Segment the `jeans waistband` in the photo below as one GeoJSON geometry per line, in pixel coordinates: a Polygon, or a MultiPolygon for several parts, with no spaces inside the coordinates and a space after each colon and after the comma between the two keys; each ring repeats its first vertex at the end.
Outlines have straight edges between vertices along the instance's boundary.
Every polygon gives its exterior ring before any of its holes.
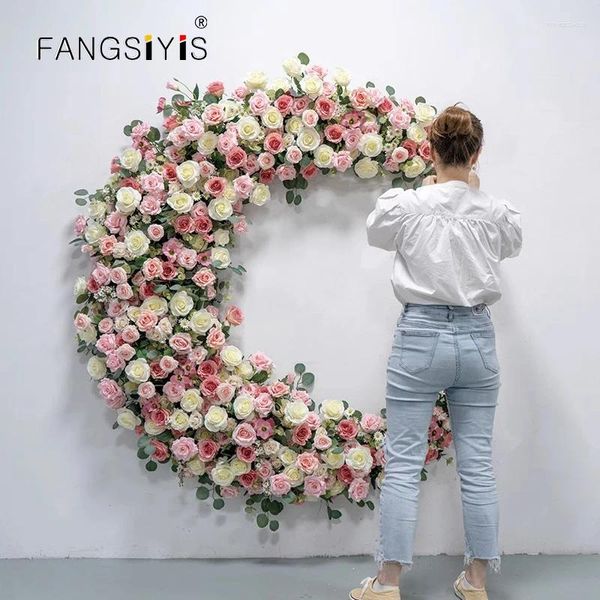
{"type": "Polygon", "coordinates": [[[485,312],[489,316],[491,316],[491,312],[487,303],[480,303],[473,306],[468,306],[447,304],[424,304],[408,302],[404,306],[404,313],[410,313],[437,316],[445,316],[449,315],[456,316],[462,316],[479,315],[485,312]]]}

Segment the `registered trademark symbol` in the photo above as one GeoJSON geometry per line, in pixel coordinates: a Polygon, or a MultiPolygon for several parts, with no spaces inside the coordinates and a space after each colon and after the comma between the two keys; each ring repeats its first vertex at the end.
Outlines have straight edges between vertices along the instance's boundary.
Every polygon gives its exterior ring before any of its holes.
{"type": "Polygon", "coordinates": [[[195,26],[200,29],[204,29],[207,25],[207,17],[203,16],[197,16],[195,20],[195,26]]]}

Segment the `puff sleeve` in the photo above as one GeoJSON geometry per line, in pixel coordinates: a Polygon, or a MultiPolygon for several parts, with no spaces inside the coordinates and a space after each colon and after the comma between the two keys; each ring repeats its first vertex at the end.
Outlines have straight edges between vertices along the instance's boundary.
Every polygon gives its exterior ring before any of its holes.
{"type": "Polygon", "coordinates": [[[521,250],[522,244],[522,234],[521,213],[509,202],[504,199],[503,203],[501,215],[497,223],[500,231],[501,249],[500,260],[518,256],[521,250]]]}
{"type": "Polygon", "coordinates": [[[392,250],[396,249],[396,237],[399,231],[402,220],[409,211],[408,206],[410,195],[407,191],[400,188],[392,188],[379,196],[376,201],[375,207],[368,216],[366,223],[367,237],[369,245],[386,250],[392,250]]]}

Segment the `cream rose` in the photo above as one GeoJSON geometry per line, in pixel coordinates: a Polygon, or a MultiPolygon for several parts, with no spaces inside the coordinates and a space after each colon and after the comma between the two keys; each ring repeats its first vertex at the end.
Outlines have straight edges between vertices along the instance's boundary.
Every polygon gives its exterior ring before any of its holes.
{"type": "Polygon", "coordinates": [[[88,220],[84,233],[84,237],[86,241],[90,244],[94,244],[108,232],[105,227],[93,220],[88,220]]]}
{"type": "Polygon", "coordinates": [[[290,401],[285,405],[284,413],[287,418],[293,425],[297,425],[303,423],[308,416],[309,410],[307,406],[304,402],[300,401],[290,401]]]}
{"type": "Polygon", "coordinates": [[[213,247],[211,250],[211,263],[217,268],[222,269],[226,268],[230,265],[231,261],[230,255],[229,251],[225,248],[221,247],[213,247]]]}
{"type": "Polygon", "coordinates": [[[217,146],[218,142],[218,137],[213,131],[208,131],[203,133],[200,137],[197,142],[198,149],[202,154],[206,156],[210,156],[217,146]]]}
{"type": "Polygon", "coordinates": [[[200,392],[196,389],[187,389],[183,394],[180,401],[180,405],[182,409],[189,413],[193,412],[195,410],[199,407],[201,400],[200,392]]]}
{"type": "Polygon", "coordinates": [[[419,144],[423,143],[427,138],[427,134],[423,126],[418,123],[412,123],[407,130],[407,137],[412,140],[419,144]]]}
{"type": "Polygon", "coordinates": [[[220,356],[224,363],[227,367],[232,368],[238,366],[242,362],[243,358],[243,354],[240,349],[235,346],[231,345],[225,345],[220,352],[220,356]]]}
{"type": "Polygon", "coordinates": [[[252,465],[245,461],[243,461],[236,457],[234,457],[230,462],[230,466],[235,476],[239,476],[243,474],[248,473],[252,469],[252,465]]]}
{"type": "Polygon", "coordinates": [[[373,133],[368,133],[362,135],[359,141],[358,148],[364,155],[372,158],[380,154],[383,149],[383,141],[381,136],[377,134],[373,133]]]}
{"type": "Polygon", "coordinates": [[[209,431],[213,432],[222,431],[226,429],[228,422],[228,416],[226,411],[222,406],[212,405],[209,409],[204,418],[204,425],[209,431]]]}
{"type": "Polygon", "coordinates": [[[298,147],[305,152],[314,150],[319,146],[321,141],[319,133],[317,130],[311,127],[303,127],[298,135],[297,142],[298,147]]]}
{"type": "Polygon", "coordinates": [[[370,470],[373,464],[372,456],[369,448],[362,446],[358,446],[350,449],[345,456],[345,462],[352,468],[359,471],[370,470]]]}
{"type": "Polygon", "coordinates": [[[189,160],[182,163],[176,167],[176,173],[179,180],[184,187],[187,188],[194,186],[200,177],[200,165],[195,161],[189,160]]]}
{"type": "Polygon", "coordinates": [[[256,140],[260,135],[262,130],[260,125],[256,119],[252,116],[245,116],[240,119],[237,123],[237,127],[240,138],[244,140],[251,141],[256,140]]]}
{"type": "Polygon", "coordinates": [[[288,119],[285,126],[285,130],[289,133],[294,135],[298,135],[304,126],[302,119],[298,116],[293,116],[288,119]]]}
{"type": "Polygon", "coordinates": [[[314,99],[322,93],[323,89],[323,82],[318,76],[310,74],[302,78],[300,82],[300,86],[303,91],[310,97],[314,99]]]}
{"type": "Polygon", "coordinates": [[[299,468],[294,465],[289,465],[284,469],[283,473],[290,479],[292,487],[298,486],[302,484],[304,480],[304,474],[299,468]]]}
{"type": "Polygon", "coordinates": [[[142,155],[139,149],[129,148],[122,153],[120,158],[120,162],[123,167],[131,171],[137,171],[140,163],[142,159],[142,155]]]}
{"type": "Polygon", "coordinates": [[[247,418],[253,413],[254,409],[254,404],[253,397],[248,394],[242,393],[236,397],[233,403],[233,409],[235,414],[238,419],[242,420],[247,418]]]}
{"type": "Polygon", "coordinates": [[[88,373],[92,379],[97,380],[104,378],[107,372],[105,360],[101,359],[96,356],[92,356],[88,361],[87,365],[87,369],[88,373]]]}
{"type": "Polygon", "coordinates": [[[116,201],[115,206],[118,211],[124,214],[130,214],[134,212],[139,205],[141,200],[141,195],[139,191],[132,187],[124,186],[119,189],[116,194],[116,201]]]}
{"type": "Polygon", "coordinates": [[[145,358],[139,358],[128,363],[125,369],[125,373],[130,381],[136,383],[142,383],[149,380],[150,376],[150,367],[145,358]]]}
{"type": "MultiPolygon", "coordinates": [[[[168,303],[166,299],[159,296],[154,295],[145,299],[140,308],[143,310],[148,310],[159,316],[162,316],[166,314],[168,310],[168,303]]],[[[132,318],[137,318],[131,314],[132,318]]]]}
{"type": "Polygon", "coordinates": [[[273,129],[277,129],[281,127],[283,123],[283,117],[279,110],[276,107],[272,106],[265,111],[261,117],[262,122],[265,127],[273,129]]]}
{"type": "Polygon", "coordinates": [[[265,204],[270,198],[270,191],[267,185],[261,183],[257,183],[254,188],[251,194],[250,198],[250,202],[256,205],[261,206],[265,204]]]}
{"type": "Polygon", "coordinates": [[[186,291],[182,290],[174,294],[169,302],[169,307],[172,314],[179,317],[186,316],[193,308],[194,300],[186,291]]]}
{"type": "Polygon", "coordinates": [[[126,408],[121,408],[116,412],[118,412],[116,420],[119,426],[129,430],[133,430],[137,425],[141,424],[140,418],[133,413],[130,409],[126,408]]]}
{"type": "Polygon", "coordinates": [[[211,219],[218,221],[223,221],[228,219],[233,213],[233,206],[230,200],[227,199],[221,196],[211,200],[208,206],[208,213],[211,219]]]}
{"type": "Polygon", "coordinates": [[[219,229],[214,232],[214,243],[220,246],[226,246],[230,241],[230,234],[228,230],[224,229],[219,229]]]}
{"type": "Polygon", "coordinates": [[[267,75],[262,71],[256,70],[249,72],[244,82],[247,87],[251,90],[264,89],[267,83],[268,79],[267,75]]]}
{"type": "Polygon", "coordinates": [[[227,486],[231,484],[235,478],[235,474],[231,466],[227,464],[222,462],[218,462],[213,468],[210,473],[211,479],[218,485],[223,486],[227,486]]]}
{"type": "Polygon", "coordinates": [[[415,116],[416,120],[422,123],[427,124],[432,122],[436,114],[435,108],[427,103],[420,102],[415,105],[415,116]]]}
{"type": "Polygon", "coordinates": [[[329,419],[335,421],[339,421],[343,417],[344,413],[344,405],[341,400],[333,399],[325,399],[321,405],[320,410],[321,414],[325,419],[329,419]]]}
{"type": "Polygon", "coordinates": [[[291,77],[298,77],[302,74],[303,66],[300,60],[296,57],[292,57],[284,61],[282,66],[287,75],[291,77]]]}
{"type": "Polygon", "coordinates": [[[192,474],[196,476],[200,476],[204,474],[206,470],[206,464],[196,456],[190,460],[186,463],[186,467],[189,469],[192,474]]]}
{"type": "Polygon", "coordinates": [[[190,211],[193,206],[194,201],[190,195],[184,192],[176,192],[167,198],[167,204],[177,212],[180,213],[186,213],[190,211]]]}
{"type": "Polygon", "coordinates": [[[334,82],[342,86],[346,86],[350,83],[351,78],[350,74],[344,69],[339,67],[334,69],[333,74],[333,78],[334,82]]]}
{"type": "Polygon", "coordinates": [[[314,155],[314,161],[315,165],[321,168],[328,168],[332,166],[333,162],[334,152],[333,148],[325,144],[322,144],[315,150],[314,155]]]}
{"type": "Polygon", "coordinates": [[[202,334],[206,333],[212,326],[215,320],[212,314],[205,309],[200,310],[196,311],[189,317],[190,327],[195,333],[202,334]]]}
{"type": "Polygon", "coordinates": [[[189,417],[187,413],[183,410],[179,409],[175,409],[169,418],[169,423],[172,429],[179,431],[184,431],[188,428],[189,424],[189,417]]]}
{"type": "Polygon", "coordinates": [[[378,163],[367,156],[357,161],[354,167],[355,172],[360,178],[365,179],[371,178],[377,175],[379,171],[378,163]]]}
{"type": "Polygon", "coordinates": [[[133,256],[138,257],[143,255],[149,250],[150,240],[141,230],[130,230],[125,237],[125,246],[128,252],[133,256]]]}
{"type": "Polygon", "coordinates": [[[253,375],[254,371],[252,365],[248,360],[244,360],[236,369],[236,373],[243,379],[249,379],[253,375]]]}
{"type": "Polygon", "coordinates": [[[411,159],[403,163],[401,167],[407,177],[414,178],[421,174],[425,169],[426,165],[423,159],[419,156],[416,156],[411,159]]]}
{"type": "Polygon", "coordinates": [[[329,448],[331,449],[327,450],[324,456],[324,459],[327,465],[332,469],[338,469],[342,467],[345,461],[344,453],[338,450],[338,452],[334,452],[334,448],[329,448]]]}

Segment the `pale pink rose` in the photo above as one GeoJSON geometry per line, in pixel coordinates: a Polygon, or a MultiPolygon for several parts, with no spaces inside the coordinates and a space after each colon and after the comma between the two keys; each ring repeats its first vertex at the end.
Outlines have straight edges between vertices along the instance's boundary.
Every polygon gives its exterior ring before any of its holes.
{"type": "Polygon", "coordinates": [[[107,353],[106,358],[106,366],[111,372],[115,372],[125,367],[126,363],[125,359],[121,356],[114,350],[107,353]]]}
{"type": "Polygon", "coordinates": [[[344,150],[334,153],[333,161],[333,165],[337,171],[342,172],[346,171],[347,169],[351,167],[353,160],[349,151],[344,150]]]}
{"type": "Polygon", "coordinates": [[[233,90],[233,96],[237,99],[239,100],[243,100],[250,91],[245,85],[241,84],[233,90]]]}
{"type": "Polygon", "coordinates": [[[399,164],[395,161],[391,157],[387,157],[382,166],[386,170],[393,173],[397,172],[401,169],[400,168],[399,164]]]}
{"type": "Polygon", "coordinates": [[[412,101],[408,100],[410,99],[403,98],[400,103],[401,107],[411,115],[415,115],[415,107],[412,101]]]}
{"type": "Polygon", "coordinates": [[[109,214],[105,219],[104,224],[111,233],[116,234],[120,232],[127,224],[127,216],[115,211],[109,214]]]}
{"type": "Polygon", "coordinates": [[[216,279],[214,272],[208,268],[200,268],[194,275],[192,279],[197,286],[204,288],[214,283],[216,279]]]}
{"type": "Polygon", "coordinates": [[[213,164],[205,160],[198,163],[200,168],[200,174],[202,178],[207,178],[211,176],[216,172],[216,168],[213,164]]]}
{"type": "Polygon", "coordinates": [[[307,109],[302,115],[302,120],[304,124],[308,127],[315,127],[319,120],[319,115],[316,111],[311,109],[307,109]]]}
{"type": "Polygon", "coordinates": [[[258,163],[261,169],[267,169],[271,168],[274,164],[275,160],[274,156],[269,152],[262,152],[258,158],[258,163]]]}
{"type": "Polygon", "coordinates": [[[171,356],[166,355],[160,358],[159,365],[160,367],[165,373],[169,373],[175,370],[179,364],[178,360],[171,356]]]}
{"type": "Polygon", "coordinates": [[[124,314],[128,307],[128,303],[113,299],[109,303],[109,304],[106,310],[108,316],[115,318],[124,314]]]}
{"type": "Polygon", "coordinates": [[[399,147],[393,149],[391,155],[392,159],[399,163],[401,163],[405,161],[408,157],[408,151],[407,149],[402,147],[403,146],[397,146],[399,147]]]}
{"type": "Polygon", "coordinates": [[[184,120],[181,125],[183,129],[188,140],[195,140],[199,139],[204,131],[204,125],[199,119],[195,118],[189,118],[184,120]]]}
{"type": "Polygon", "coordinates": [[[244,199],[248,198],[254,188],[255,182],[247,175],[243,175],[233,180],[233,186],[235,191],[240,197],[244,199]]]}
{"type": "Polygon", "coordinates": [[[82,215],[78,215],[75,220],[73,230],[75,235],[80,237],[83,233],[85,229],[87,221],[86,217],[82,215]]]}
{"type": "Polygon", "coordinates": [[[126,282],[128,277],[127,272],[121,267],[116,267],[111,269],[110,276],[111,281],[115,284],[121,284],[126,282]]]}
{"type": "Polygon", "coordinates": [[[171,450],[175,458],[181,461],[187,461],[194,457],[198,452],[197,446],[193,438],[183,436],[175,440],[172,444],[171,450]]]}
{"type": "Polygon", "coordinates": [[[331,447],[332,441],[330,437],[324,434],[319,434],[315,436],[314,445],[315,448],[321,451],[325,450],[331,447]]]}
{"type": "Polygon", "coordinates": [[[261,115],[269,108],[270,104],[270,100],[266,93],[261,90],[257,90],[251,97],[249,101],[249,107],[251,111],[255,115],[261,115]]]}
{"type": "Polygon", "coordinates": [[[296,164],[300,162],[303,156],[302,152],[297,146],[293,145],[287,148],[286,155],[286,160],[292,164],[296,164]]]}
{"type": "Polygon", "coordinates": [[[147,192],[152,193],[164,190],[164,181],[162,177],[159,173],[154,172],[149,174],[144,174],[140,177],[141,181],[142,189],[147,192]]]}
{"type": "Polygon", "coordinates": [[[232,438],[235,443],[240,446],[251,446],[255,442],[257,438],[256,433],[254,429],[250,423],[241,423],[237,425],[232,434],[232,438]]]}
{"type": "Polygon", "coordinates": [[[133,297],[133,291],[131,287],[128,283],[123,283],[116,286],[116,296],[120,299],[125,300],[129,299],[133,297]]]}
{"type": "Polygon", "coordinates": [[[188,355],[189,360],[196,364],[200,364],[205,359],[207,355],[207,349],[201,346],[195,346],[192,350],[188,355]]]}
{"type": "Polygon", "coordinates": [[[125,403],[125,395],[121,387],[113,380],[108,378],[104,378],[98,382],[98,388],[99,392],[109,407],[114,409],[121,408],[125,403]]]}
{"type": "Polygon", "coordinates": [[[239,326],[243,322],[244,316],[243,312],[239,307],[235,306],[230,306],[226,313],[225,318],[230,325],[235,326],[239,326]]]}
{"type": "Polygon", "coordinates": [[[234,486],[229,485],[231,486],[227,486],[221,487],[221,496],[224,498],[230,498],[237,497],[239,494],[239,488],[234,486]]]}
{"type": "Polygon", "coordinates": [[[151,280],[162,276],[162,261],[157,257],[155,257],[145,260],[142,267],[142,271],[144,276],[147,280],[151,280]]]}
{"type": "MultiPolygon", "coordinates": [[[[237,137],[233,132],[229,131],[223,133],[218,136],[217,141],[217,149],[221,154],[226,155],[235,148],[237,143],[237,137]]],[[[245,152],[243,151],[245,157],[245,152]]]]}
{"type": "Polygon", "coordinates": [[[312,474],[316,470],[320,463],[319,458],[312,452],[303,452],[297,456],[296,461],[296,466],[302,471],[306,474],[312,474]]]}
{"type": "Polygon", "coordinates": [[[373,433],[377,431],[383,427],[383,421],[382,417],[374,414],[367,413],[362,416],[361,422],[361,426],[365,432],[369,433],[373,433]]]}
{"type": "Polygon", "coordinates": [[[158,241],[163,237],[164,233],[164,229],[162,225],[156,224],[151,224],[148,228],[147,232],[149,238],[153,241],[158,241]]]}
{"type": "Polygon", "coordinates": [[[350,94],[350,101],[352,106],[357,110],[364,110],[369,107],[371,102],[371,98],[369,92],[364,88],[359,87],[352,90],[350,94]]]}
{"type": "Polygon", "coordinates": [[[156,392],[155,386],[151,381],[141,383],[138,387],[138,393],[141,398],[147,399],[152,398],[156,392]]]}
{"type": "Polygon", "coordinates": [[[290,391],[290,387],[283,382],[279,381],[270,386],[269,391],[273,397],[278,398],[287,395],[290,391]]]}
{"type": "Polygon", "coordinates": [[[306,495],[316,497],[320,496],[326,492],[326,483],[324,478],[312,475],[304,478],[304,491],[306,495]]]}
{"type": "Polygon", "coordinates": [[[262,479],[266,479],[270,477],[273,473],[273,468],[271,462],[264,460],[259,463],[256,467],[257,472],[262,479]]]}
{"type": "Polygon", "coordinates": [[[275,496],[282,496],[288,493],[291,489],[291,482],[287,475],[283,474],[274,474],[269,479],[270,489],[271,493],[275,496]]]}
{"type": "Polygon", "coordinates": [[[369,88],[368,93],[370,97],[370,102],[371,106],[378,106],[384,100],[385,96],[383,92],[377,88],[369,88]]]}
{"type": "Polygon", "coordinates": [[[135,356],[136,352],[134,348],[129,344],[123,344],[117,348],[116,352],[123,360],[127,362],[131,360],[135,356]]]}
{"type": "Polygon", "coordinates": [[[348,490],[350,496],[353,500],[358,502],[367,498],[369,491],[369,482],[362,478],[358,478],[351,481],[348,490]]]}
{"type": "Polygon", "coordinates": [[[360,129],[346,129],[343,135],[345,146],[349,151],[355,150],[358,146],[360,140],[362,136],[360,129]]]}
{"type": "Polygon", "coordinates": [[[269,415],[273,409],[274,405],[274,401],[270,395],[266,393],[260,393],[255,397],[253,402],[255,410],[260,417],[265,417],[269,415]]]}
{"type": "Polygon", "coordinates": [[[205,462],[211,461],[216,455],[219,449],[219,445],[215,441],[211,439],[202,439],[197,445],[199,458],[205,462]]]}
{"type": "Polygon", "coordinates": [[[191,351],[192,346],[191,337],[189,333],[177,333],[169,338],[169,346],[174,350],[179,353],[186,353],[191,351]]]}
{"type": "Polygon", "coordinates": [[[329,120],[334,116],[337,106],[336,102],[335,102],[329,98],[323,96],[319,96],[315,102],[315,109],[321,119],[325,120],[329,120]]]}
{"type": "Polygon", "coordinates": [[[233,231],[237,234],[241,234],[246,232],[247,230],[247,223],[245,217],[241,216],[238,221],[234,223],[233,227],[233,231]]]}
{"type": "MultiPolygon", "coordinates": [[[[113,331],[114,327],[114,322],[111,318],[105,317],[98,323],[98,330],[102,333],[110,333],[113,331]]],[[[126,341],[128,340],[123,340],[126,341]]]]}
{"type": "Polygon", "coordinates": [[[310,438],[312,434],[311,429],[305,422],[295,427],[292,431],[292,441],[296,444],[304,446],[310,438]]]}
{"type": "Polygon", "coordinates": [[[106,354],[116,348],[116,335],[112,334],[104,334],[100,336],[96,342],[95,347],[101,352],[106,354]]]}
{"type": "Polygon", "coordinates": [[[297,172],[296,174],[296,169],[292,165],[282,164],[277,167],[276,172],[277,176],[280,181],[290,181],[296,178],[297,172]]]}
{"type": "Polygon", "coordinates": [[[185,391],[185,387],[183,383],[172,379],[163,385],[163,393],[170,401],[174,403],[180,401],[185,391]]]}
{"type": "Polygon", "coordinates": [[[303,402],[303,403],[308,405],[310,403],[311,399],[308,393],[304,390],[294,390],[291,394],[292,399],[294,400],[303,402]]]}
{"type": "Polygon", "coordinates": [[[146,332],[151,330],[157,325],[158,321],[158,316],[151,311],[146,310],[142,310],[139,315],[136,321],[136,325],[140,331],[146,332]]]}
{"type": "Polygon", "coordinates": [[[99,247],[101,254],[105,256],[109,255],[113,253],[117,243],[117,239],[112,235],[108,236],[104,236],[100,239],[99,243],[99,247]]]}
{"type": "Polygon", "coordinates": [[[98,264],[93,270],[91,274],[92,278],[101,286],[109,284],[110,279],[111,269],[102,264],[98,264]]]}
{"type": "Polygon", "coordinates": [[[328,72],[327,68],[316,64],[311,64],[306,67],[305,74],[311,74],[315,75],[321,79],[324,79],[328,72]]]}
{"type": "Polygon", "coordinates": [[[236,388],[231,383],[223,382],[217,387],[216,391],[216,395],[223,404],[229,403],[233,398],[235,394],[236,388]]]}
{"type": "Polygon", "coordinates": [[[296,116],[300,116],[307,108],[311,100],[308,96],[302,96],[300,97],[294,98],[291,110],[292,114],[296,116]]]}
{"type": "Polygon", "coordinates": [[[78,330],[82,331],[91,325],[91,321],[88,315],[82,313],[78,313],[75,318],[74,321],[75,326],[78,330]]]}
{"type": "Polygon", "coordinates": [[[361,126],[361,130],[363,133],[378,133],[379,131],[379,126],[377,122],[373,121],[367,121],[361,126]]]}
{"type": "Polygon", "coordinates": [[[197,252],[192,249],[185,248],[178,254],[177,259],[177,263],[181,266],[188,270],[189,270],[195,267],[197,263],[197,252]]]}
{"type": "Polygon", "coordinates": [[[317,413],[313,411],[310,411],[305,421],[309,426],[312,430],[314,430],[319,427],[321,423],[321,419],[317,413]]]}
{"type": "Polygon", "coordinates": [[[431,147],[429,140],[426,140],[419,146],[418,150],[418,154],[426,161],[427,161],[431,160],[432,156],[431,147]]]}
{"type": "Polygon", "coordinates": [[[208,93],[214,95],[218,97],[222,95],[224,91],[224,86],[223,82],[217,80],[208,84],[206,89],[208,93]]]}
{"type": "Polygon", "coordinates": [[[238,146],[236,146],[226,153],[226,162],[227,166],[231,169],[235,169],[242,168],[246,161],[247,155],[244,149],[238,146]]]}
{"type": "Polygon", "coordinates": [[[216,349],[220,348],[224,345],[225,341],[225,336],[221,329],[215,327],[211,329],[206,339],[206,344],[211,348],[216,349]]]}
{"type": "Polygon", "coordinates": [[[273,365],[272,360],[265,354],[261,352],[256,352],[249,356],[249,360],[254,367],[258,370],[270,371],[273,365]]]}
{"type": "Polygon", "coordinates": [[[209,104],[204,110],[201,115],[202,121],[210,126],[216,125],[222,121],[224,116],[223,108],[219,105],[215,104],[209,104]]]}
{"type": "Polygon", "coordinates": [[[142,214],[149,215],[158,215],[161,211],[161,202],[156,196],[152,195],[146,195],[142,200],[139,206],[139,209],[142,214]]]}
{"type": "Polygon", "coordinates": [[[394,108],[388,115],[388,119],[391,124],[397,129],[406,129],[410,125],[411,119],[409,114],[400,108],[394,108]]]}
{"type": "Polygon", "coordinates": [[[131,325],[127,325],[121,332],[121,336],[124,342],[132,344],[135,343],[140,337],[139,331],[135,326],[131,325]]]}

